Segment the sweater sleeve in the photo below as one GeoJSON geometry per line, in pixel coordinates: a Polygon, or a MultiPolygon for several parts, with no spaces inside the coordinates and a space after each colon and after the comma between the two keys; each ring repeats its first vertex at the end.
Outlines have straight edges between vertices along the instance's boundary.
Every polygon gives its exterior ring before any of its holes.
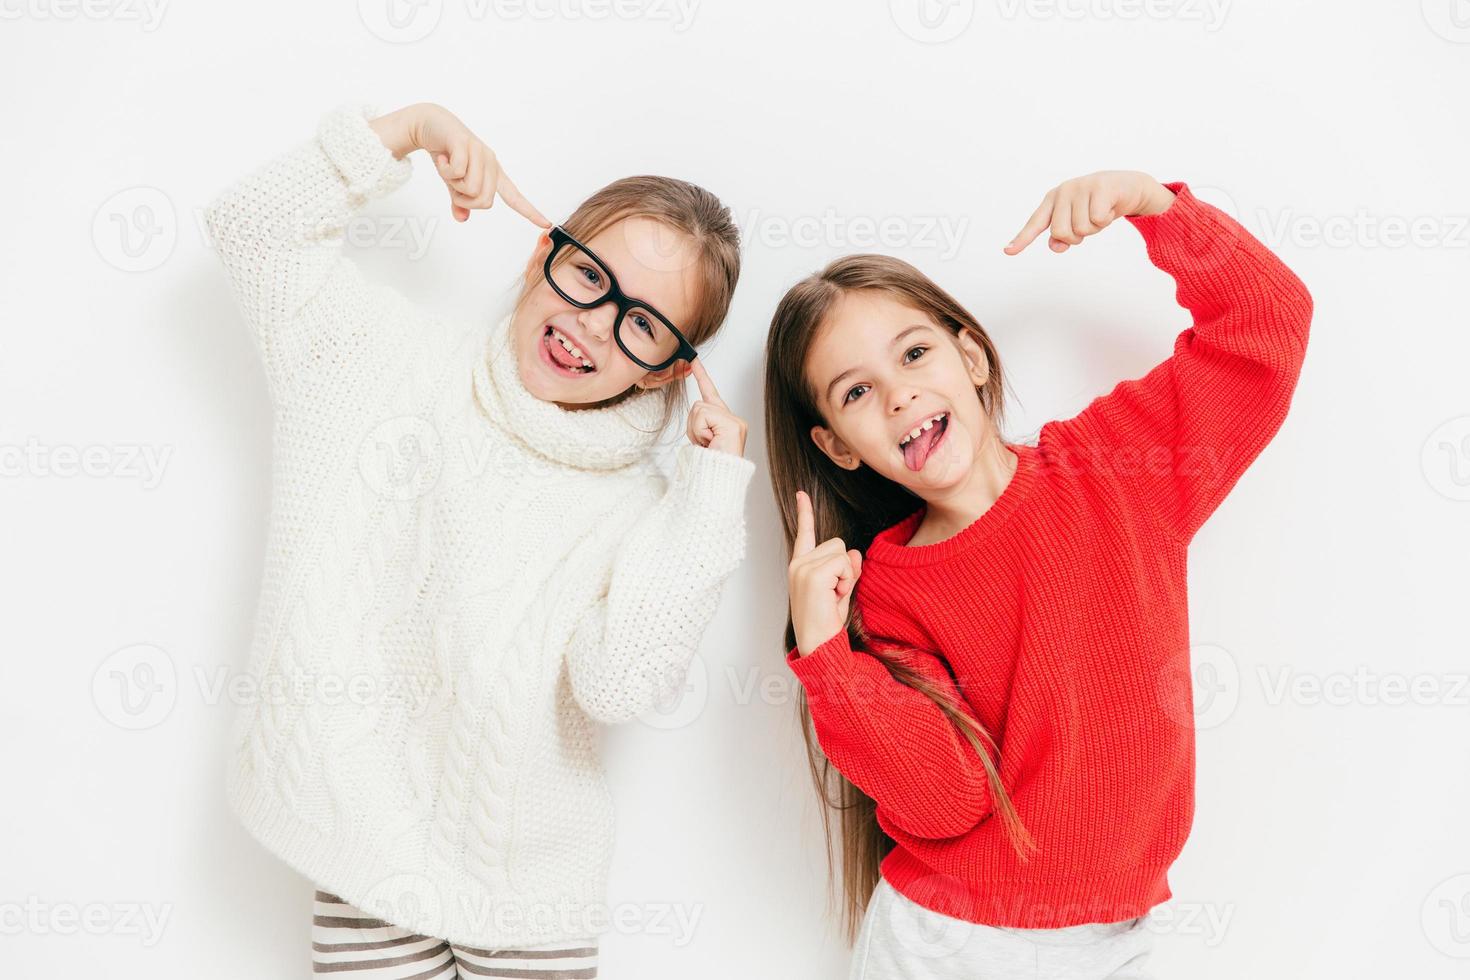
{"type": "Polygon", "coordinates": [[[725,580],[744,558],[746,539],[744,500],[755,462],[728,452],[687,443],[679,447],[672,481],[656,473],[642,512],[622,538],[595,602],[576,624],[567,654],[572,696],[589,716],[608,725],[632,720],[653,708],[665,693],[680,687],[703,634],[716,609],[725,580]]]}
{"type": "MultiPolygon", "coordinates": [[[[992,799],[983,765],[973,745],[930,698],[895,679],[879,659],[851,647],[846,629],[803,656],[793,647],[786,660],[805,690],[816,736],[826,756],[846,778],[875,801],[878,815],[907,834],[926,839],[943,839],[967,833],[992,812],[992,799]]],[[[905,647],[899,651],[911,665],[964,701],[943,661],[935,654],[905,647]]]]}
{"type": "Polygon", "coordinates": [[[342,253],[346,224],[370,200],[387,194],[408,180],[413,166],[408,155],[398,160],[367,123],[375,114],[367,104],[343,103],[322,116],[314,136],[259,167],[217,195],[204,209],[205,225],[253,335],[274,398],[279,402],[305,386],[326,387],[370,350],[383,350],[386,334],[404,320],[395,303],[384,302],[391,290],[365,282],[358,266],[342,253]]]}
{"type": "Polygon", "coordinates": [[[1070,420],[1052,423],[1072,464],[1101,468],[1125,490],[1138,496],[1138,506],[1178,541],[1187,544],[1284,422],[1304,358],[1313,304],[1305,285],[1268,249],[1226,213],[1195,198],[1183,181],[1165,184],[1177,197],[1163,213],[1127,218],[1142,234],[1150,260],[1175,280],[1177,302],[1192,314],[1193,324],[1176,337],[1172,355],[1141,378],[1121,382],[1070,420]]]}

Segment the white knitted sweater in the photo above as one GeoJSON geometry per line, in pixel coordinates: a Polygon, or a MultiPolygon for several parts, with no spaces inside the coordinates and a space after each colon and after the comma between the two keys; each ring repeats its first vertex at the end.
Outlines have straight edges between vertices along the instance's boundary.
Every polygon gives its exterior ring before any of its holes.
{"type": "Polygon", "coordinates": [[[598,758],[595,725],[635,719],[681,683],[726,579],[745,556],[744,497],[755,463],[734,454],[683,443],[668,478],[658,465],[660,395],[650,390],[612,408],[571,411],[533,397],[518,378],[508,317],[467,327],[423,312],[390,287],[368,281],[342,250],[344,225],[368,200],[391,192],[411,176],[411,156],[397,161],[369,126],[371,106],[345,103],[324,115],[314,137],[255,170],[209,203],[205,221],[261,353],[275,409],[272,510],[248,673],[255,687],[237,711],[228,770],[229,805],[256,839],[322,888],[405,929],[482,947],[509,948],[589,938],[607,928],[606,882],[613,846],[614,808],[598,758]]]}

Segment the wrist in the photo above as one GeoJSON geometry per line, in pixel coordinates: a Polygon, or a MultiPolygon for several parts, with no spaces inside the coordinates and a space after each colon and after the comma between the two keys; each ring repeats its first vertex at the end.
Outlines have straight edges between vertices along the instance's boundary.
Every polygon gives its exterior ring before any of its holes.
{"type": "Polygon", "coordinates": [[[404,115],[404,125],[407,139],[411,149],[425,149],[423,138],[423,124],[434,104],[425,102],[418,102],[405,107],[401,110],[404,115]]]}
{"type": "Polygon", "coordinates": [[[803,638],[798,631],[796,648],[797,658],[804,657],[831,642],[840,633],[845,632],[845,627],[840,626],[835,629],[827,629],[815,631],[825,635],[820,639],[812,642],[803,638]]]}
{"type": "Polygon", "coordinates": [[[703,447],[715,451],[741,458],[744,456],[742,445],[721,443],[719,440],[712,440],[709,444],[703,447]]]}
{"type": "Polygon", "coordinates": [[[418,114],[413,111],[416,107],[410,106],[369,120],[369,124],[396,159],[403,159],[407,154],[420,147],[417,138],[417,124],[418,114]]]}
{"type": "Polygon", "coordinates": [[[1162,213],[1172,204],[1176,196],[1171,190],[1156,180],[1151,179],[1150,184],[1144,197],[1144,203],[1134,215],[1139,216],[1147,216],[1162,213]]]}

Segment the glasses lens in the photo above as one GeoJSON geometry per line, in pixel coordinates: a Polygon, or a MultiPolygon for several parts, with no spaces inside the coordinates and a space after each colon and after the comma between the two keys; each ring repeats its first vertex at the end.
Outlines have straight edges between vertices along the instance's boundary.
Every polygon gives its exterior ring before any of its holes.
{"type": "Polygon", "coordinates": [[[634,307],[628,311],[618,325],[619,339],[638,359],[651,365],[659,364],[673,356],[679,346],[679,340],[668,323],[659,316],[646,308],[634,307]]]}
{"type": "Polygon", "coordinates": [[[557,288],[575,302],[592,303],[609,294],[611,281],[607,270],[581,249],[570,243],[563,243],[552,259],[551,278],[557,288]]]}

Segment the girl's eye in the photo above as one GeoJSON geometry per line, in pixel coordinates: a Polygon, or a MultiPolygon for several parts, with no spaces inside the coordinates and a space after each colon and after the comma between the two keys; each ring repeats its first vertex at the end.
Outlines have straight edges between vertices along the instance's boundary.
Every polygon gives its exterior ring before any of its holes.
{"type": "Polygon", "coordinates": [[[639,314],[633,314],[631,318],[637,328],[652,336],[654,332],[652,324],[647,317],[639,314]]]}
{"type": "MultiPolygon", "coordinates": [[[[853,393],[866,387],[865,385],[857,385],[847,391],[843,398],[844,404],[848,403],[853,400],[853,393]]],[[[926,345],[917,345],[905,352],[905,363],[912,363],[912,359],[907,356],[916,351],[927,351],[926,345]]]]}
{"type": "Polygon", "coordinates": [[[593,267],[585,266],[580,270],[588,283],[593,286],[600,287],[601,283],[600,271],[593,267]]]}

